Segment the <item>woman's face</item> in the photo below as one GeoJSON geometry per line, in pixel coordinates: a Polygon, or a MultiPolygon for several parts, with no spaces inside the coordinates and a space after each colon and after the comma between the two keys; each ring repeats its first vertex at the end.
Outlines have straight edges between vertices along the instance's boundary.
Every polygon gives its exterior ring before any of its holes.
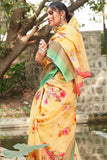
{"type": "Polygon", "coordinates": [[[61,25],[60,24],[61,18],[61,16],[59,12],[58,9],[53,10],[49,7],[47,10],[47,19],[49,23],[50,27],[57,26],[61,25]]]}

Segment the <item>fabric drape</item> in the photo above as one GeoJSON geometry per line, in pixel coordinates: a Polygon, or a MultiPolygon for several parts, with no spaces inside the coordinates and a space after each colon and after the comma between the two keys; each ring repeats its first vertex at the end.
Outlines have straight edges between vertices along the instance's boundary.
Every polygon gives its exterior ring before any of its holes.
{"type": "Polygon", "coordinates": [[[28,145],[49,144],[49,146],[42,149],[33,151],[27,156],[27,160],[80,160],[80,157],[75,139],[76,125],[76,110],[77,94],[80,95],[82,84],[83,86],[83,79],[91,76],[90,70],[83,42],[81,35],[79,31],[79,26],[74,16],[73,16],[69,23],[59,27],[55,28],[55,33],[52,37],[49,42],[49,47],[47,51],[47,55],[44,61],[44,68],[43,70],[44,74],[39,88],[34,97],[31,110],[30,119],[30,123],[28,145]]]}

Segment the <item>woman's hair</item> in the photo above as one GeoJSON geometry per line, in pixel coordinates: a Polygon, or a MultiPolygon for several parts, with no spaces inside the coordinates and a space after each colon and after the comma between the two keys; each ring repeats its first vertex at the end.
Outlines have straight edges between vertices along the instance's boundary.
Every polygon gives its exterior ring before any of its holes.
{"type": "Polygon", "coordinates": [[[66,5],[59,1],[55,1],[53,2],[50,4],[49,3],[48,9],[49,7],[53,10],[55,10],[57,8],[59,11],[60,13],[63,9],[64,10],[66,14],[66,19],[68,24],[69,20],[73,17],[72,16],[68,11],[67,7],[65,6],[66,5]]]}

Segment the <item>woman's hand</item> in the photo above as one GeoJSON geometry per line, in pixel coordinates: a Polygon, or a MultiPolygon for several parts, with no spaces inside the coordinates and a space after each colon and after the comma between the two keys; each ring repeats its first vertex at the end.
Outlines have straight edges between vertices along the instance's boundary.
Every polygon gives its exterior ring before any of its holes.
{"type": "Polygon", "coordinates": [[[47,44],[46,43],[42,38],[39,43],[39,47],[37,52],[36,55],[35,60],[39,65],[43,65],[43,62],[42,61],[46,55],[47,51],[47,44]]]}

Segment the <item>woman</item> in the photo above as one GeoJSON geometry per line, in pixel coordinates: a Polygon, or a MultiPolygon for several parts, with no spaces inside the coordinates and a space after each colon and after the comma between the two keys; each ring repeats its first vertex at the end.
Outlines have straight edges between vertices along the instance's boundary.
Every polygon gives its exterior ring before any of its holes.
{"type": "Polygon", "coordinates": [[[79,26],[74,16],[70,16],[65,5],[61,2],[56,2],[52,2],[49,6],[47,10],[47,18],[50,26],[54,27],[54,34],[47,45],[44,40],[40,40],[39,48],[37,52],[35,60],[39,65],[43,65],[44,71],[43,78],[41,82],[40,87],[35,96],[32,105],[31,113],[30,118],[30,126],[28,143],[29,145],[46,144],[50,146],[37,151],[35,150],[28,155],[27,160],[80,160],[80,158],[75,140],[76,120],[76,108],[77,94],[80,95],[80,89],[83,84],[83,79],[89,77],[91,75],[86,55],[82,38],[79,32],[79,26]]]}

